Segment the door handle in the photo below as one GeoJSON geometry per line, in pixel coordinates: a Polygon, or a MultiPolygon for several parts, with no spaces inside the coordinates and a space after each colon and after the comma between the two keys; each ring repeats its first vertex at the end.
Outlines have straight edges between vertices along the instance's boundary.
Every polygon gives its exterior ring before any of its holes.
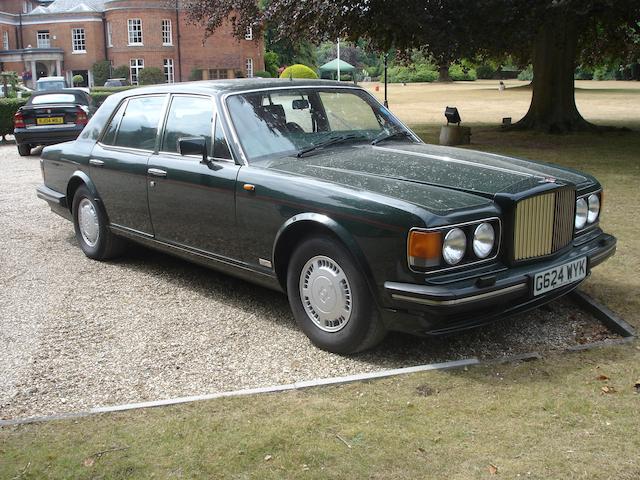
{"type": "Polygon", "coordinates": [[[148,168],[148,174],[153,176],[160,177],[165,177],[167,176],[167,172],[163,170],[154,168],[150,168],[149,170],[148,168]]]}
{"type": "Polygon", "coordinates": [[[96,159],[90,159],[89,161],[90,165],[96,166],[99,167],[104,166],[104,161],[96,159]]]}

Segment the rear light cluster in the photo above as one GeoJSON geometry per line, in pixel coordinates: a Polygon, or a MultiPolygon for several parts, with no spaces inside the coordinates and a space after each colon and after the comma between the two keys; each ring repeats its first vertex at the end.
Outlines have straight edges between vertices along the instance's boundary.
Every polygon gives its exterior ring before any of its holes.
{"type": "Polygon", "coordinates": [[[25,128],[25,121],[22,112],[18,111],[14,116],[14,128],[25,128]]]}
{"type": "Polygon", "coordinates": [[[88,115],[86,111],[80,107],[78,107],[76,113],[76,122],[75,120],[76,125],[86,125],[88,122],[88,115]]]}

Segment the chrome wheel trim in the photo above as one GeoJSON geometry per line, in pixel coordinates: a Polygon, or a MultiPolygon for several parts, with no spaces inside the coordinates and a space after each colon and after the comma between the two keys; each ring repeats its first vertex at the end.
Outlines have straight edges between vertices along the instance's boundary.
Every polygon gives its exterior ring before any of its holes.
{"type": "Polygon", "coordinates": [[[300,296],[303,307],[307,315],[318,328],[326,332],[334,333],[344,328],[350,320],[352,309],[352,291],[347,277],[340,265],[331,258],[324,256],[314,256],[303,267],[300,275],[299,286],[300,296]]]}
{"type": "Polygon", "coordinates": [[[99,237],[99,221],[96,209],[93,203],[87,198],[83,198],[78,205],[78,211],[77,215],[78,219],[78,226],[83,240],[88,246],[93,247],[97,244],[99,237]]]}

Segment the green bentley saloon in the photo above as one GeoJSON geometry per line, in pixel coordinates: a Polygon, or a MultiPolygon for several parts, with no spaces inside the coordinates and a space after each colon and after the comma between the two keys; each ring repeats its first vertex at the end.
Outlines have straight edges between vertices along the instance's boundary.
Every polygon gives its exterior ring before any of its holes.
{"type": "Polygon", "coordinates": [[[129,242],[136,242],[285,293],[298,325],[316,346],[336,353],[353,353],[375,346],[390,329],[420,335],[438,335],[478,326],[500,317],[538,307],[575,289],[594,268],[615,252],[616,239],[598,226],[603,198],[601,185],[590,175],[558,166],[474,151],[425,144],[364,89],[337,82],[257,79],[201,82],[139,88],[109,96],[75,141],[44,148],[41,163],[44,182],[36,192],[55,212],[73,221],[79,247],[91,259],[106,260],[121,254],[129,242]]]}

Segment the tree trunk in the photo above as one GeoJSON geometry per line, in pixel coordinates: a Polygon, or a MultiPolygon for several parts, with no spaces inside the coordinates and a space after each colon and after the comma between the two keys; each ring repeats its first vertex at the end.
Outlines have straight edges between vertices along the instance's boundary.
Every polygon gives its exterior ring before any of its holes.
{"type": "Polygon", "coordinates": [[[532,82],[533,94],[528,113],[519,121],[513,125],[512,129],[526,129],[543,131],[549,133],[562,133],[576,131],[595,130],[596,126],[586,121],[578,111],[575,101],[574,75],[577,50],[578,29],[575,19],[568,12],[558,12],[555,16],[547,20],[541,27],[534,44],[533,65],[534,81],[532,82]]]}
{"type": "Polygon", "coordinates": [[[446,65],[440,65],[439,68],[439,75],[437,81],[440,82],[452,82],[451,78],[449,74],[449,64],[444,64],[446,65]]]}

